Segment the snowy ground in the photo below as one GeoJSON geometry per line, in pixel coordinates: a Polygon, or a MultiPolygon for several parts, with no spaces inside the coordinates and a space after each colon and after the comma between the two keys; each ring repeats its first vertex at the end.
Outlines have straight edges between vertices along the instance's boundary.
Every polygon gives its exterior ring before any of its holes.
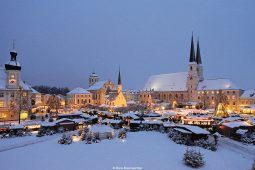
{"type": "MultiPolygon", "coordinates": [[[[53,136],[38,138],[33,136],[21,138],[7,139],[0,140],[0,159],[1,169],[8,170],[54,170],[58,169],[65,170],[83,170],[87,169],[92,170],[111,170],[115,167],[126,167],[147,170],[174,170],[191,169],[184,165],[182,161],[186,146],[176,144],[169,139],[166,134],[162,134],[157,132],[132,132],[127,134],[127,139],[124,141],[117,138],[110,140],[104,140],[97,144],[93,144],[89,145],[84,142],[77,142],[70,145],[63,145],[57,144],[58,136],[53,136]]],[[[228,140],[224,139],[220,141],[219,147],[217,153],[200,148],[198,148],[204,155],[206,163],[205,166],[199,169],[223,170],[245,170],[250,169],[254,159],[253,154],[254,150],[253,146],[249,147],[243,146],[251,152],[247,154],[241,152],[238,149],[234,150],[235,146],[235,142],[228,147],[228,140]]]]}

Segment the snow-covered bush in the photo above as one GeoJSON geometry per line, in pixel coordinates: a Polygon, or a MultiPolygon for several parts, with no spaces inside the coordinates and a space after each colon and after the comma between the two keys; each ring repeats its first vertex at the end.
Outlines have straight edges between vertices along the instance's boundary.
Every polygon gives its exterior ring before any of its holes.
{"type": "Polygon", "coordinates": [[[119,132],[118,137],[119,138],[123,139],[126,138],[126,131],[123,130],[119,132]]]}
{"type": "Polygon", "coordinates": [[[242,134],[241,141],[241,142],[250,144],[253,143],[255,144],[255,132],[251,132],[247,133],[246,132],[243,136],[242,134]]]}
{"type": "Polygon", "coordinates": [[[211,142],[208,140],[202,139],[198,139],[200,140],[197,140],[193,143],[197,146],[202,147],[206,149],[213,150],[211,151],[216,151],[217,149],[216,144],[215,146],[215,142],[211,142]]]}
{"type": "Polygon", "coordinates": [[[16,136],[24,136],[24,131],[22,130],[18,130],[16,134],[16,136]]]}
{"type": "Polygon", "coordinates": [[[173,130],[170,130],[169,132],[169,136],[168,134],[169,138],[171,138],[175,143],[180,144],[188,144],[188,142],[187,138],[183,136],[177,132],[173,130]]]}
{"type": "Polygon", "coordinates": [[[61,144],[71,144],[72,143],[72,139],[71,136],[65,134],[64,133],[60,139],[59,139],[58,143],[61,144]]]}
{"type": "Polygon", "coordinates": [[[51,122],[53,122],[53,118],[51,116],[48,121],[51,122]]]}
{"type": "Polygon", "coordinates": [[[184,155],[184,156],[183,160],[185,164],[191,167],[196,168],[203,166],[205,163],[204,158],[203,160],[203,155],[199,152],[195,151],[197,150],[191,149],[187,149],[184,155]]]}

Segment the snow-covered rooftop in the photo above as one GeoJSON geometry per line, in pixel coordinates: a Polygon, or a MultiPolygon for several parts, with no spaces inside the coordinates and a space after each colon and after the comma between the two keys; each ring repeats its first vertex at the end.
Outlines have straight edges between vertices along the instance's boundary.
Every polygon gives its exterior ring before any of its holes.
{"type": "Polygon", "coordinates": [[[88,88],[87,90],[98,90],[102,88],[103,88],[104,84],[108,81],[100,81],[96,83],[88,88]]]}
{"type": "Polygon", "coordinates": [[[68,94],[90,94],[90,92],[85,89],[81,88],[82,87],[78,87],[67,93],[68,94]]]}
{"type": "Polygon", "coordinates": [[[186,85],[188,75],[187,72],[180,72],[178,73],[163,74],[155,75],[151,76],[148,80],[143,89],[144,90],[164,91],[185,91],[187,90],[186,85]]]}
{"type": "Polygon", "coordinates": [[[19,62],[17,61],[10,61],[6,63],[6,64],[14,66],[19,66],[20,67],[21,66],[19,62]]]}
{"type": "Polygon", "coordinates": [[[241,98],[244,98],[255,99],[255,90],[245,90],[243,94],[242,93],[241,98]]]}
{"type": "Polygon", "coordinates": [[[239,89],[232,81],[228,79],[223,78],[221,79],[210,79],[204,80],[198,84],[197,90],[232,90],[239,89]]]}
{"type": "Polygon", "coordinates": [[[248,127],[253,126],[245,121],[234,121],[232,122],[223,123],[223,125],[224,125],[231,128],[239,127],[243,126],[248,127]]]}
{"type": "Polygon", "coordinates": [[[100,133],[111,132],[111,133],[115,131],[110,127],[106,125],[94,125],[92,126],[91,126],[90,130],[95,133],[99,133],[98,132],[100,133]]]}
{"type": "Polygon", "coordinates": [[[100,122],[105,123],[112,123],[115,124],[113,123],[118,124],[122,122],[121,120],[109,119],[105,119],[100,122]]]}
{"type": "Polygon", "coordinates": [[[134,119],[139,119],[139,118],[136,114],[135,112],[129,112],[125,113],[119,116],[124,117],[130,117],[134,119]]]}
{"type": "Polygon", "coordinates": [[[208,131],[197,126],[185,125],[179,125],[176,127],[182,127],[196,134],[210,134],[210,132],[208,132],[208,131]]]}

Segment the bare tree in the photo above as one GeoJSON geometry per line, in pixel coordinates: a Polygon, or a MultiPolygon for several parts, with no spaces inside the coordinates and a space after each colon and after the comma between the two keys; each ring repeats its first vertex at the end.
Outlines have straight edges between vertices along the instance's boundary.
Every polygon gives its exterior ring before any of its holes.
{"type": "Polygon", "coordinates": [[[12,97],[11,101],[10,99],[9,107],[12,114],[17,115],[18,113],[18,120],[20,124],[20,116],[22,115],[20,115],[22,111],[26,111],[29,112],[30,108],[29,101],[29,97],[27,91],[23,90],[24,89],[20,86],[18,91],[16,91],[12,97]]]}
{"type": "Polygon", "coordinates": [[[48,107],[48,109],[49,111],[53,109],[55,109],[58,114],[58,110],[59,110],[61,106],[61,102],[59,97],[57,95],[53,95],[51,96],[50,96],[46,103],[48,107]]]}
{"type": "Polygon", "coordinates": [[[202,109],[206,110],[204,109],[208,109],[210,103],[209,102],[209,97],[207,92],[205,91],[203,91],[201,97],[201,99],[202,109]]]}

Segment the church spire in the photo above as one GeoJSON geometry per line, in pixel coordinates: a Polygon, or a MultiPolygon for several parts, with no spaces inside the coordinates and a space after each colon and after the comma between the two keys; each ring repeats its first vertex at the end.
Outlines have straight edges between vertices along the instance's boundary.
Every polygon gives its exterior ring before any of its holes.
{"type": "Polygon", "coordinates": [[[197,64],[202,64],[201,56],[200,53],[199,40],[197,42],[197,47],[196,56],[196,60],[197,64]]]}
{"type": "Polygon", "coordinates": [[[121,85],[122,84],[121,80],[120,67],[119,68],[118,81],[118,85],[121,85]]]}
{"type": "Polygon", "coordinates": [[[189,62],[195,62],[195,53],[193,39],[193,32],[192,35],[191,44],[190,53],[190,57],[189,62]]]}

